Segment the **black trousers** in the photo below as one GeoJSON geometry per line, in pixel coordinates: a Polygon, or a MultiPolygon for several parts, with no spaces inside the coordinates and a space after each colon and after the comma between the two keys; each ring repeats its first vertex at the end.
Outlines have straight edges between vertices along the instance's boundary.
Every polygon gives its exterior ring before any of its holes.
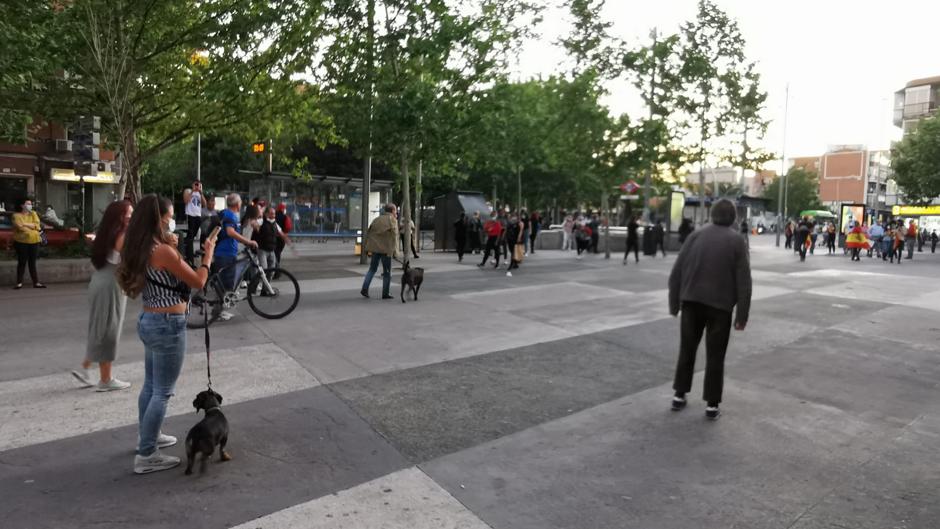
{"type": "Polygon", "coordinates": [[[787,249],[791,248],[793,236],[791,235],[786,235],[785,245],[785,249],[787,249]]]}
{"type": "Polygon", "coordinates": [[[599,241],[599,234],[595,233],[594,232],[591,236],[591,245],[590,250],[595,254],[599,253],[598,249],[599,241]]]}
{"type": "Polygon", "coordinates": [[[827,242],[828,252],[833,254],[835,253],[836,245],[835,236],[833,235],[829,237],[828,236],[827,242]]]}
{"type": "Polygon", "coordinates": [[[495,252],[496,267],[498,267],[500,258],[499,237],[488,237],[485,248],[482,261],[479,265],[483,266],[486,264],[491,254],[491,252],[495,252]]]}
{"type": "Polygon", "coordinates": [[[631,249],[633,250],[636,262],[638,262],[638,257],[639,247],[638,238],[628,238],[626,242],[626,250],[624,256],[624,260],[626,261],[630,253],[631,249]]]}
{"type": "Polygon", "coordinates": [[[535,254],[534,248],[537,238],[537,232],[533,231],[530,236],[530,240],[529,251],[531,254],[535,254]]]}
{"type": "Polygon", "coordinates": [[[33,284],[39,283],[36,264],[38,256],[39,244],[35,243],[31,244],[27,243],[14,242],[13,244],[17,257],[17,284],[23,283],[24,273],[28,263],[29,271],[33,284]]]}
{"type": "Polygon", "coordinates": [[[194,253],[193,244],[197,233],[200,229],[202,218],[201,216],[187,216],[188,223],[184,246],[185,254],[186,258],[190,263],[194,263],[194,253]]]}
{"type": "Polygon", "coordinates": [[[666,258],[666,251],[664,247],[664,241],[658,241],[656,242],[656,246],[655,248],[661,251],[664,258],[665,256],[666,258]]]}
{"type": "Polygon", "coordinates": [[[479,233],[469,233],[469,244],[470,246],[469,251],[476,253],[482,250],[481,237],[479,233]]]}
{"type": "Polygon", "coordinates": [[[466,238],[458,238],[455,239],[457,255],[459,260],[462,261],[466,246],[466,238]]]}
{"type": "Polygon", "coordinates": [[[687,394],[691,389],[698,347],[704,332],[706,351],[706,364],[703,397],[708,404],[719,404],[722,399],[724,362],[732,324],[732,313],[699,303],[684,301],[681,308],[680,349],[673,389],[678,393],[687,394]]]}

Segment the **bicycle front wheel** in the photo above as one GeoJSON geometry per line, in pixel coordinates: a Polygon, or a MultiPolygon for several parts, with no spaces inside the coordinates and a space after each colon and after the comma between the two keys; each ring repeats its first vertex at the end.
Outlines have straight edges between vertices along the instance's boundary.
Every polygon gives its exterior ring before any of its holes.
{"type": "Polygon", "coordinates": [[[300,293],[299,284],[292,274],[280,268],[273,268],[264,271],[268,285],[264,284],[259,273],[248,286],[247,300],[253,311],[260,316],[267,319],[280,319],[290,314],[296,307],[299,301],[300,293]]]}

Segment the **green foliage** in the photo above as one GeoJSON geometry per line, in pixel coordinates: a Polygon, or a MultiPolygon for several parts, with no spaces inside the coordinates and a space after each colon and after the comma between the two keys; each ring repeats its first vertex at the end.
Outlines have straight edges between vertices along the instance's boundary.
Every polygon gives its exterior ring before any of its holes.
{"type": "MultiPolygon", "coordinates": [[[[795,166],[789,170],[786,177],[786,188],[787,206],[786,210],[791,217],[804,210],[824,209],[820,201],[818,193],[819,185],[817,174],[795,166]]],[[[776,178],[766,185],[763,192],[763,197],[770,200],[767,211],[777,211],[778,203],[778,194],[781,178],[776,178]]]]}
{"type": "Polygon", "coordinates": [[[902,141],[896,144],[892,152],[891,164],[895,174],[895,180],[909,201],[925,205],[940,196],[940,119],[934,117],[921,121],[914,131],[907,134],[902,141]]]}

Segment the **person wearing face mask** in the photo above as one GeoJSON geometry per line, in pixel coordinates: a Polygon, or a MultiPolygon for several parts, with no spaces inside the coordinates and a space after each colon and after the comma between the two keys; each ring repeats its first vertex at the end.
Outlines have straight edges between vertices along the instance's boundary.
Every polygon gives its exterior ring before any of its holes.
{"type": "Polygon", "coordinates": [[[278,264],[278,260],[276,252],[279,241],[285,244],[290,244],[290,240],[276,221],[276,211],[274,207],[268,206],[264,212],[264,219],[260,226],[255,230],[253,239],[258,243],[258,256],[260,265],[266,270],[275,268],[278,264]]]}
{"type": "Polygon", "coordinates": [[[485,266],[492,252],[495,252],[495,264],[494,268],[498,268],[500,256],[500,248],[499,248],[501,237],[503,233],[503,226],[499,219],[496,211],[492,211],[490,219],[484,225],[483,229],[487,236],[486,246],[484,252],[482,262],[477,265],[481,268],[485,266]]]}
{"type": "Polygon", "coordinates": [[[18,205],[17,212],[12,215],[13,229],[13,244],[17,257],[17,280],[14,289],[21,289],[23,285],[23,278],[27,264],[34,288],[47,288],[39,281],[36,265],[41,238],[42,227],[38,215],[33,209],[32,200],[26,199],[18,205]]]}
{"type": "Polygon", "coordinates": [[[182,368],[186,346],[186,314],[190,289],[202,289],[207,280],[215,251],[216,240],[211,237],[206,240],[200,266],[194,269],[186,262],[176,246],[177,242],[170,232],[173,222],[173,205],[168,199],[151,194],[143,197],[137,205],[130,219],[116,275],[118,285],[131,298],[142,297],[142,311],[139,317],[137,329],[145,350],[145,377],[138,399],[138,444],[134,461],[134,473],[143,474],[165,470],[178,466],[180,458],[161,454],[159,449],[174,445],[178,441],[175,437],[161,433],[169,398],[174,394],[176,383],[182,368]]]}

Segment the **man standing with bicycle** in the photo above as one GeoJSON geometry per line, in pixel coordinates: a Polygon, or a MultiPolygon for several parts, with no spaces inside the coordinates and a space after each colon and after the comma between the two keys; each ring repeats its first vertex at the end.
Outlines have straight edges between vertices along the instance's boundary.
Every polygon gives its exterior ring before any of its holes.
{"type": "MultiPolygon", "coordinates": [[[[242,236],[239,230],[240,224],[239,219],[242,202],[240,195],[231,192],[226,198],[226,209],[222,211],[220,215],[222,228],[215,248],[213,265],[214,269],[220,271],[220,278],[226,291],[234,291],[237,272],[235,264],[238,256],[238,243],[254,249],[258,247],[257,243],[242,236]]],[[[233,315],[226,311],[222,311],[219,316],[220,320],[225,321],[231,319],[233,315]]]]}
{"type": "Polygon", "coordinates": [[[394,299],[390,294],[391,274],[391,259],[399,255],[398,247],[399,233],[397,219],[397,207],[393,204],[387,204],[384,209],[384,214],[374,220],[370,225],[367,232],[363,251],[371,254],[370,266],[366,276],[360,293],[364,298],[369,298],[368,290],[380,262],[383,268],[382,280],[383,278],[382,299],[394,299]]]}

